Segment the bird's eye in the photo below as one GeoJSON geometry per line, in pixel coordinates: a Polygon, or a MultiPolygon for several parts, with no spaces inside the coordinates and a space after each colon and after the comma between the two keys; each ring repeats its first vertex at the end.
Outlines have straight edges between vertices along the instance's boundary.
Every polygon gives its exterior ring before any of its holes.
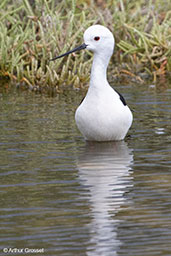
{"type": "Polygon", "coordinates": [[[98,36],[94,37],[95,42],[96,41],[99,41],[101,39],[99,38],[101,37],[98,36]]]}

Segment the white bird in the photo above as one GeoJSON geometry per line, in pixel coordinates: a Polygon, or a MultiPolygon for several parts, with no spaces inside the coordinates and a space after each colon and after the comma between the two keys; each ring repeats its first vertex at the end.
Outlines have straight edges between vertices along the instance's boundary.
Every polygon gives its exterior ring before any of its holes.
{"type": "Polygon", "coordinates": [[[133,120],[133,116],[122,95],[113,89],[109,84],[107,80],[106,73],[108,64],[111,57],[113,53],[115,41],[112,33],[105,27],[101,25],[93,25],[88,28],[84,33],[84,43],[78,47],[66,53],[52,59],[53,60],[67,55],[71,53],[83,49],[91,50],[94,54],[93,62],[91,70],[90,85],[86,96],[79,106],[76,111],[75,116],[76,123],[78,128],[85,138],[86,140],[93,141],[116,141],[124,139],[128,131],[131,126],[133,120]]]}

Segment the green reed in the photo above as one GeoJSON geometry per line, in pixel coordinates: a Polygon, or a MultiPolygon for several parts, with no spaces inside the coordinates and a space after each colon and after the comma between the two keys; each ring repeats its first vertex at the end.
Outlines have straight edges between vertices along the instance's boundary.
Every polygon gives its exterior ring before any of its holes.
{"type": "Polygon", "coordinates": [[[115,78],[125,76],[133,77],[143,82],[147,75],[155,81],[161,76],[164,76],[171,71],[171,54],[170,49],[171,33],[171,21],[170,0],[149,1],[146,5],[143,0],[137,0],[133,2],[128,0],[124,1],[99,1],[99,4],[94,4],[89,1],[74,0],[70,1],[42,0],[31,1],[27,0],[20,1],[14,0],[3,0],[0,4],[0,77],[7,77],[13,81],[27,86],[32,89],[55,88],[58,92],[61,86],[71,86],[74,88],[80,88],[85,86],[88,82],[92,57],[92,53],[83,51],[55,61],[49,61],[52,57],[65,52],[73,48],[82,43],[82,38],[84,30],[91,25],[98,23],[109,27],[115,36],[116,42],[116,46],[115,53],[112,58],[111,63],[116,63],[112,69],[111,75],[115,78]]]}

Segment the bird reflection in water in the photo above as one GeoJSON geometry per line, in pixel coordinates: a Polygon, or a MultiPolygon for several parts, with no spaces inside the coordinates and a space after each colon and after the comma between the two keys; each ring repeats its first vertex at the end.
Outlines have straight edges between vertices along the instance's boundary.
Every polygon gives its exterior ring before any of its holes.
{"type": "Polygon", "coordinates": [[[90,240],[87,247],[87,256],[113,256],[118,255],[117,252],[121,244],[121,243],[117,235],[117,230],[119,223],[119,221],[116,216],[120,208],[125,203],[125,192],[128,192],[133,185],[130,166],[133,161],[133,154],[131,149],[129,149],[126,142],[123,141],[119,142],[113,142],[99,143],[89,142],[87,143],[78,160],[77,166],[79,170],[79,176],[81,184],[88,190],[88,197],[91,210],[90,216],[92,220],[89,224],[90,236],[90,240]]]}

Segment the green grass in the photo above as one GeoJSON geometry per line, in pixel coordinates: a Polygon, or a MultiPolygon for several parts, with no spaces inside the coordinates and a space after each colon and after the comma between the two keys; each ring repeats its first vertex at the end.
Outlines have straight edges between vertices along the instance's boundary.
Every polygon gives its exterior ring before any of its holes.
{"type": "Polygon", "coordinates": [[[93,24],[101,24],[107,26],[112,31],[115,36],[116,43],[115,52],[110,63],[112,67],[111,76],[117,79],[126,76],[137,80],[143,82],[150,78],[156,81],[162,76],[166,76],[171,70],[171,10],[171,5],[169,0],[137,1],[126,0],[110,1],[96,1],[96,4],[92,4],[93,1],[74,1],[40,0],[32,1],[2,0],[0,4],[0,78],[7,77],[21,85],[23,84],[34,89],[55,88],[58,92],[61,86],[71,86],[74,88],[80,88],[85,86],[88,82],[92,58],[92,54],[86,50],[55,61],[50,63],[49,59],[55,56],[75,47],[83,42],[82,36],[86,28],[93,24]]]}

